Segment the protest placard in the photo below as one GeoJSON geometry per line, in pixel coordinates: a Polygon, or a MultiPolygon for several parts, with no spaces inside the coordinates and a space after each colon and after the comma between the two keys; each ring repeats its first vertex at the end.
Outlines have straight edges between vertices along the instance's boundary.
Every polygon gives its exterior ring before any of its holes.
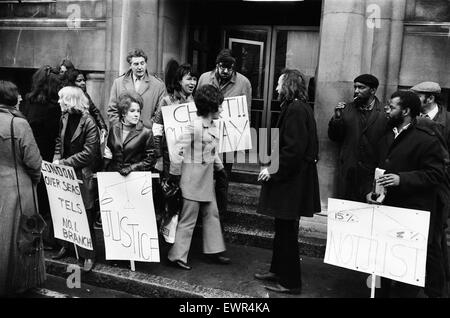
{"type": "Polygon", "coordinates": [[[125,177],[116,172],[97,172],[102,225],[105,245],[106,259],[115,260],[124,260],[148,262],[160,262],[158,236],[152,191],[152,172],[133,172],[125,177]]]}
{"type": "MultiPolygon", "coordinates": [[[[246,97],[244,96],[233,97],[225,98],[222,106],[223,110],[217,123],[219,130],[219,136],[218,153],[244,150],[252,148],[249,118],[246,97]]],[[[164,127],[169,153],[176,151],[175,146],[176,140],[182,135],[185,128],[191,121],[198,117],[196,114],[196,105],[192,102],[183,104],[165,106],[161,108],[164,121],[164,127]]]]}
{"type": "Polygon", "coordinates": [[[424,287],[425,282],[425,271],[430,213],[426,211],[399,208],[381,205],[371,205],[363,203],[329,198],[328,203],[328,219],[327,242],[324,262],[330,264],[375,275],[384,277],[405,283],[424,287]]]}
{"type": "Polygon", "coordinates": [[[80,190],[80,186],[73,168],[62,165],[58,165],[43,161],[41,168],[47,190],[52,219],[54,230],[54,236],[62,240],[68,241],[86,249],[93,250],[92,240],[90,234],[88,221],[80,190]]]}

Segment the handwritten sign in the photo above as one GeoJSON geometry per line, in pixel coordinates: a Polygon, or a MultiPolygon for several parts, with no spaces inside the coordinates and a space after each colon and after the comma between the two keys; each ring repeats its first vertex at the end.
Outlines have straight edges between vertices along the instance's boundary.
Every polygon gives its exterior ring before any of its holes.
{"type": "Polygon", "coordinates": [[[160,262],[158,236],[152,191],[152,176],[151,172],[132,172],[128,176],[124,177],[117,172],[97,172],[99,192],[100,208],[104,238],[106,255],[106,259],[139,261],[146,262],[160,262]]]}
{"type": "Polygon", "coordinates": [[[86,249],[93,250],[92,240],[90,234],[87,216],[82,198],[79,184],[74,169],[70,167],[62,165],[56,165],[43,160],[41,169],[43,174],[44,180],[47,190],[54,229],[54,235],[55,237],[75,244],[86,249]]]}
{"type": "Polygon", "coordinates": [[[402,282],[423,287],[425,283],[425,271],[430,213],[426,211],[399,208],[380,205],[371,205],[363,203],[329,198],[328,203],[328,216],[327,243],[324,262],[333,265],[376,275],[402,282]]]}
{"type": "MultiPolygon", "coordinates": [[[[225,99],[222,105],[223,110],[217,123],[219,128],[219,136],[218,153],[244,150],[252,148],[249,118],[248,113],[247,101],[245,96],[239,96],[235,97],[230,97],[225,99]]],[[[175,146],[177,140],[183,133],[186,126],[193,120],[198,117],[196,114],[196,105],[192,102],[183,104],[165,106],[161,108],[164,121],[164,126],[167,143],[169,149],[169,153],[176,151],[175,146]]]]}

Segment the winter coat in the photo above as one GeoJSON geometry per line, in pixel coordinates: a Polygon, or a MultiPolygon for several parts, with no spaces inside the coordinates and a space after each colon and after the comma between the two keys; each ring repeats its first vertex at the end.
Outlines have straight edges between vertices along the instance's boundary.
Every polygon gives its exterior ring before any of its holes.
{"type": "Polygon", "coordinates": [[[26,215],[32,215],[36,213],[36,204],[33,195],[34,188],[41,178],[41,165],[42,159],[36,142],[29,124],[22,114],[13,108],[0,105],[0,177],[1,181],[0,194],[0,296],[17,292],[41,285],[45,279],[45,269],[43,251],[32,256],[22,256],[17,247],[17,241],[19,228],[20,210],[26,215]],[[11,113],[15,113],[14,123],[15,149],[17,164],[18,181],[17,180],[11,141],[10,125],[13,117],[11,113]],[[20,207],[19,205],[18,182],[20,195],[20,207]]]}
{"type": "Polygon", "coordinates": [[[369,116],[366,124],[362,124],[363,111],[353,103],[349,103],[342,111],[342,116],[338,119],[334,117],[330,120],[328,130],[328,136],[332,140],[340,143],[340,148],[338,160],[337,191],[337,196],[342,199],[365,202],[365,195],[371,191],[373,183],[374,173],[377,163],[377,145],[381,137],[386,133],[387,127],[387,119],[383,107],[376,97],[374,106],[369,116]]]}
{"type": "MultiPolygon", "coordinates": [[[[144,126],[151,129],[152,125],[152,119],[156,111],[160,106],[161,100],[166,94],[165,84],[161,80],[156,77],[146,73],[144,76],[143,81],[139,87],[137,93],[142,96],[144,103],[141,113],[141,119],[143,120],[144,126]]],[[[119,96],[126,91],[135,91],[131,71],[128,71],[126,74],[114,80],[111,90],[107,113],[110,123],[112,123],[119,120],[119,115],[117,105],[119,96]]]]}
{"type": "Polygon", "coordinates": [[[133,171],[148,171],[153,167],[155,162],[154,153],[154,148],[152,131],[144,126],[142,121],[139,121],[135,128],[131,130],[122,144],[122,123],[116,122],[111,126],[107,141],[107,145],[112,153],[112,158],[106,169],[108,171],[118,171],[122,168],[130,165],[133,171]]]}
{"type": "MultiPolygon", "coordinates": [[[[279,128],[279,163],[269,170],[271,177],[268,182],[263,182],[257,212],[263,214],[281,219],[290,220],[298,219],[302,216],[310,217],[321,209],[317,168],[318,154],[318,142],[315,119],[311,107],[306,103],[296,99],[292,102],[282,104],[280,116],[276,127],[279,128]]],[[[271,167],[276,161],[273,157],[271,167]]]]}
{"type": "Polygon", "coordinates": [[[79,180],[84,181],[80,186],[81,192],[86,210],[93,208],[93,204],[95,199],[95,187],[93,179],[93,173],[98,169],[101,157],[99,137],[99,133],[94,119],[87,113],[83,114],[75,131],[71,139],[71,144],[70,149],[64,149],[64,138],[67,126],[68,117],[69,113],[64,113],[61,118],[60,131],[56,144],[54,157],[53,160],[59,160],[59,164],[73,167],[79,180]]]}

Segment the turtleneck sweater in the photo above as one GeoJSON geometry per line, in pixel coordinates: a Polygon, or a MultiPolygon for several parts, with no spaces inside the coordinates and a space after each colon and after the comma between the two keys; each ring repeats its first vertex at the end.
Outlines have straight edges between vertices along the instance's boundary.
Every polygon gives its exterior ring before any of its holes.
{"type": "Polygon", "coordinates": [[[130,124],[126,124],[122,119],[122,142],[123,144],[129,134],[134,128],[135,130],[136,125],[130,124]]]}

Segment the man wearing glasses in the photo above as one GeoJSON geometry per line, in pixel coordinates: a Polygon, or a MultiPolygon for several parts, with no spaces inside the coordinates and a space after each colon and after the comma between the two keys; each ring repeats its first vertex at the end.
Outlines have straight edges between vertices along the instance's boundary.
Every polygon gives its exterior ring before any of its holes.
{"type": "MultiPolygon", "coordinates": [[[[198,84],[198,88],[204,85],[212,85],[216,87],[221,91],[225,98],[245,95],[247,102],[249,116],[250,116],[252,93],[252,88],[250,82],[245,76],[234,70],[236,62],[229,49],[222,49],[216,57],[216,66],[214,70],[202,74],[199,79],[198,84]]],[[[216,175],[216,198],[220,216],[223,216],[227,209],[227,198],[229,178],[232,168],[232,163],[227,163],[224,157],[223,163],[225,169],[221,170],[220,174],[216,175]]]]}

